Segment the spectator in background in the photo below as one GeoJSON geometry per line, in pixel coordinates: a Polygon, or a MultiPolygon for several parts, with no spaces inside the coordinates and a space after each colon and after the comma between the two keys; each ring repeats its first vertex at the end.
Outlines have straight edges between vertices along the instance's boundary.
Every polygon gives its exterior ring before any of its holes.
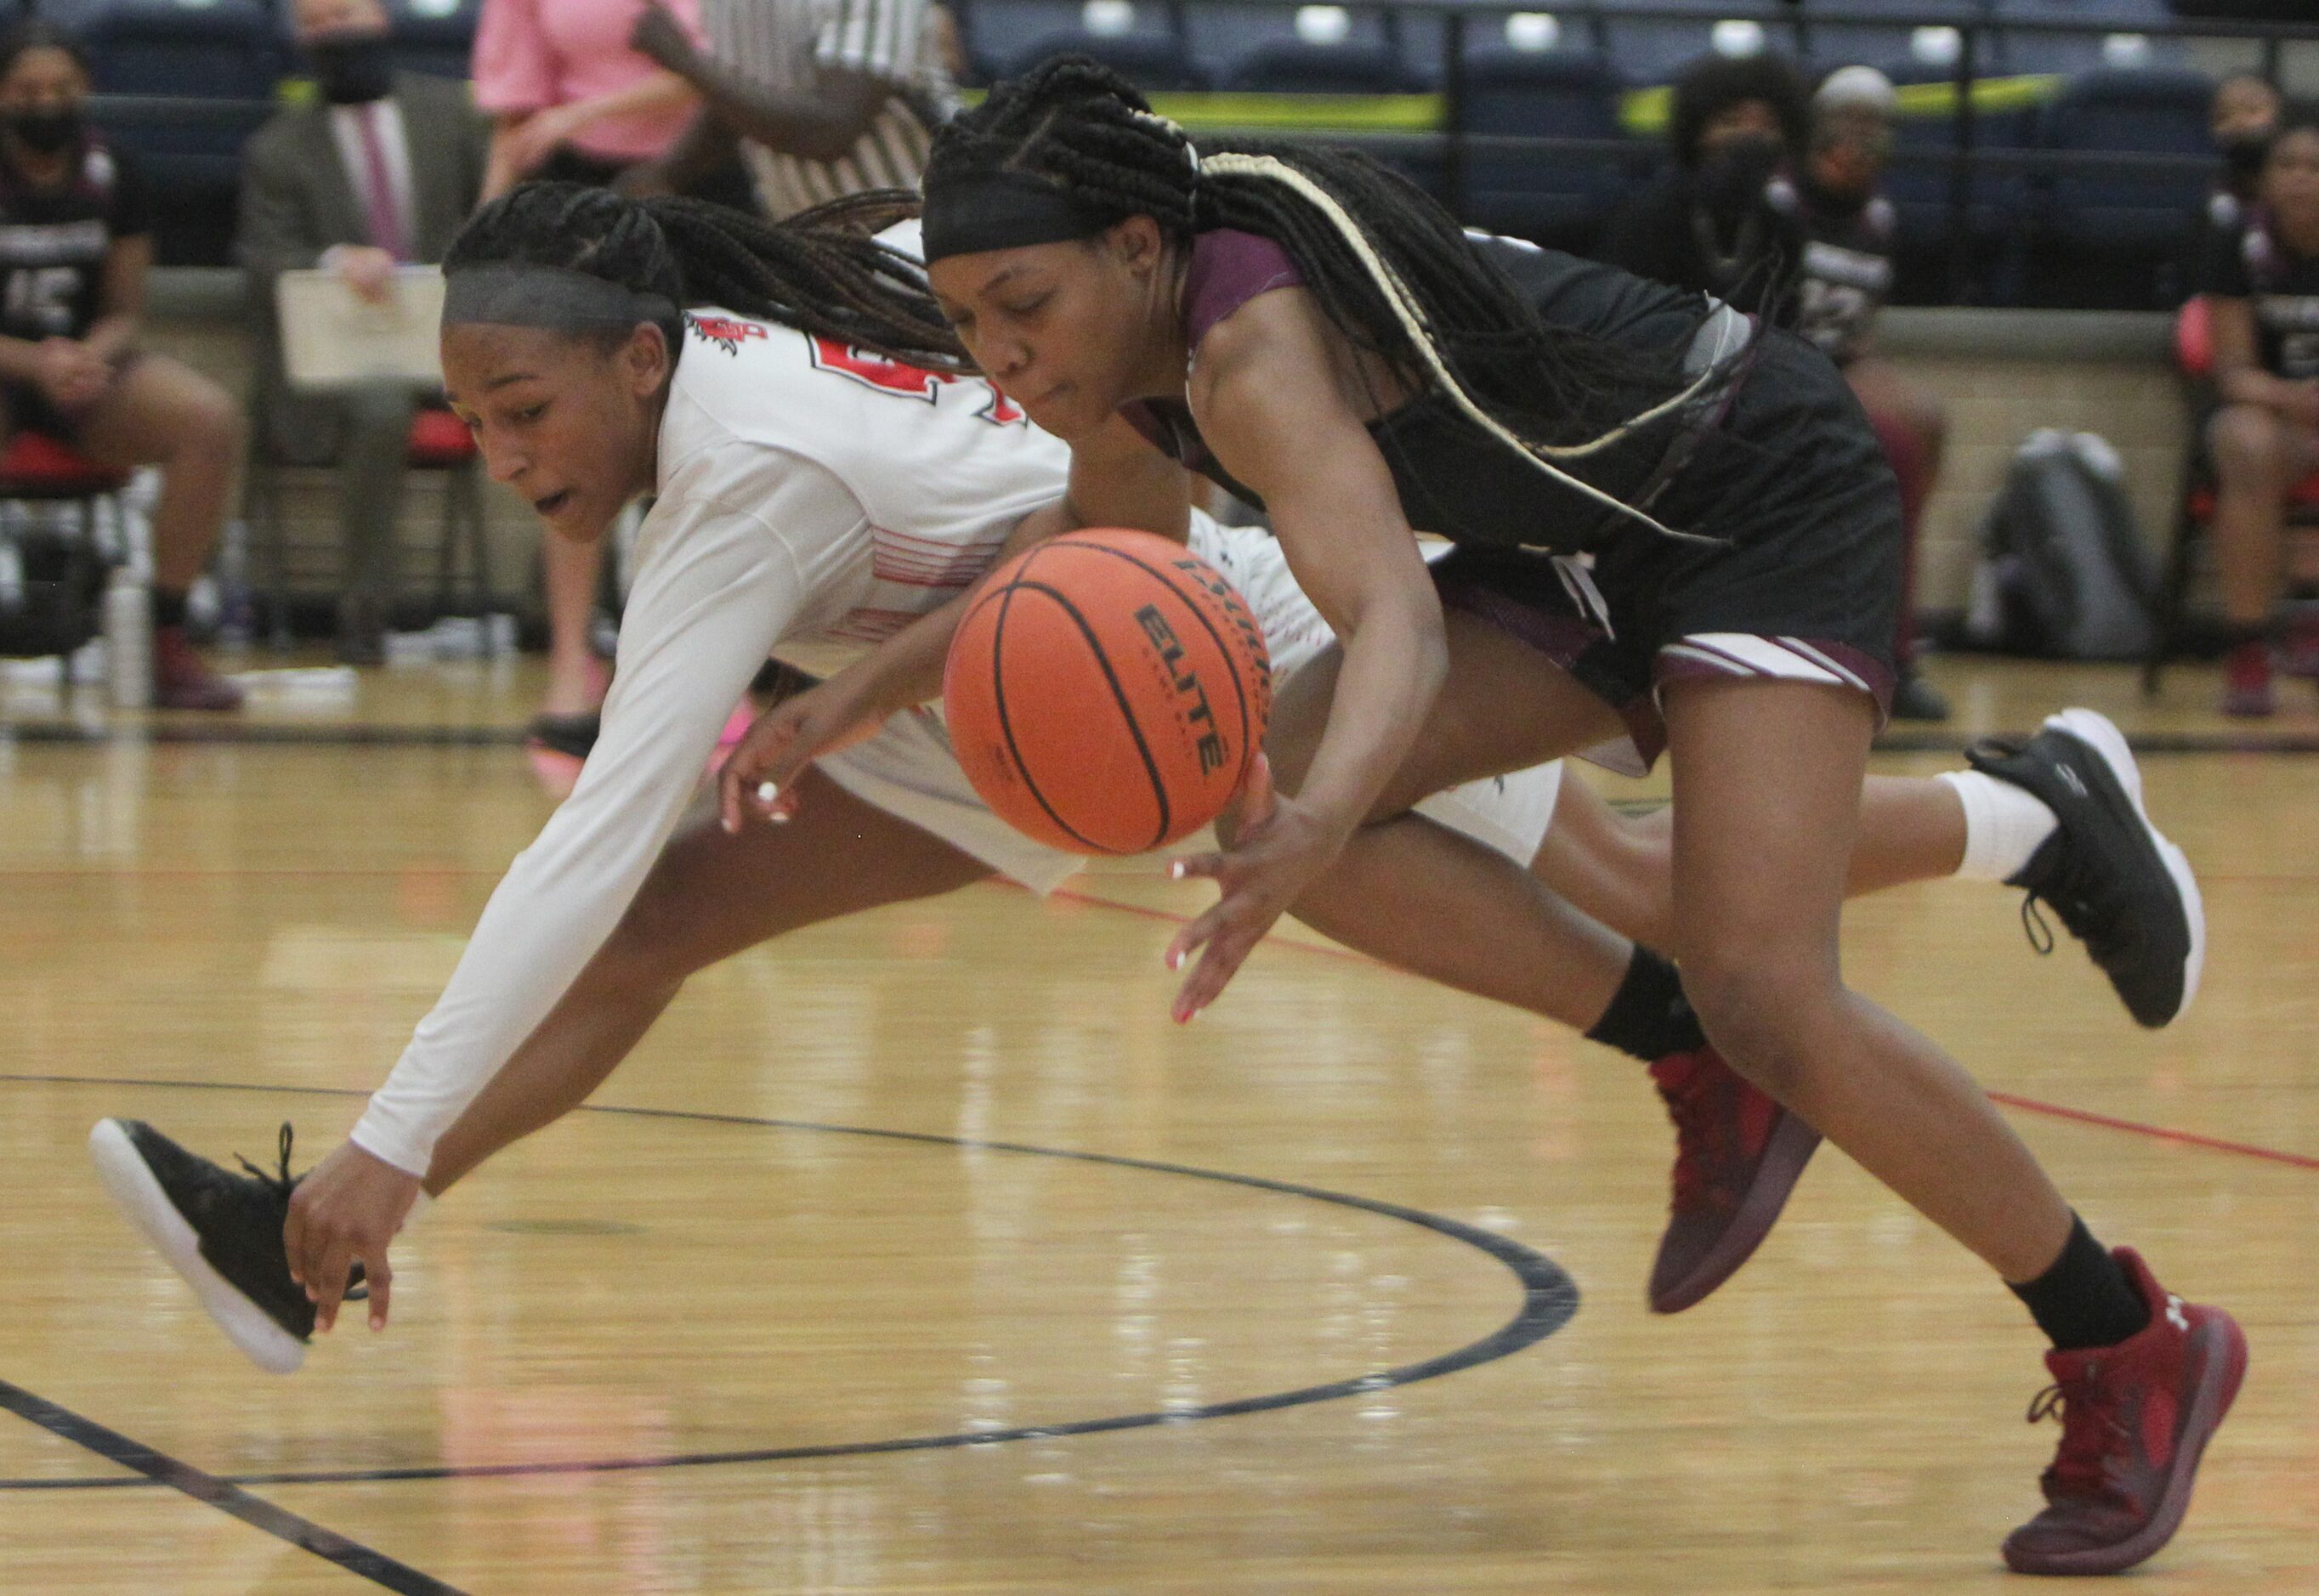
{"type": "Polygon", "coordinates": [[[2235,231],[2254,203],[2269,145],[2279,120],[2283,104],[2278,90],[2269,80],[2250,71],[2226,77],[2217,85],[2210,109],[2210,129],[2215,145],[2224,164],[2209,197],[2207,219],[2211,227],[2235,231]]]}
{"type": "Polygon", "coordinates": [[[176,361],[136,348],[151,252],[146,189],[134,165],[86,122],[91,75],[77,43],[52,25],[31,20],[0,34],[0,409],[8,432],[42,433],[104,464],[160,466],[163,484],[152,521],[154,703],[160,708],[221,711],[239,707],[239,690],[210,671],[190,645],[185,629],[186,593],[213,550],[243,445],[243,422],[230,398],[212,382],[176,361]]]}
{"type": "MultiPolygon", "coordinates": [[[[601,185],[642,164],[661,160],[684,133],[699,103],[689,84],[633,49],[630,41],[648,0],[483,0],[473,58],[474,103],[496,118],[483,197],[492,199],[525,178],[549,178],[601,185]]],[[[604,551],[600,545],[548,535],[542,545],[549,639],[548,683],[541,711],[532,722],[529,744],[535,766],[553,789],[565,790],[595,738],[608,675],[594,654],[591,630],[604,551]]],[[[696,46],[701,43],[697,0],[672,0],[671,18],[696,46]]],[[[767,7],[775,0],[743,0],[767,7]]]]}
{"type": "Polygon", "coordinates": [[[1647,278],[1713,294],[1742,311],[1764,314],[1780,325],[1792,325],[1797,304],[1796,276],[1805,241],[1796,217],[1774,204],[1768,190],[1774,176],[1798,169],[1805,153],[1810,119],[1807,88],[1793,67],[1778,56],[1762,54],[1736,58],[1710,56],[1688,67],[1674,86],[1668,126],[1674,163],[1613,213],[1598,253],[1601,259],[1647,278]]]}
{"type": "Polygon", "coordinates": [[[284,271],[320,267],[334,271],[358,296],[376,302],[391,299],[399,264],[438,263],[480,197],[489,132],[461,84],[392,69],[388,19],[380,0],[294,0],[292,21],[323,102],[284,109],[253,137],[246,149],[236,249],[255,296],[264,398],[257,419],[273,452],[293,464],[338,464],[347,559],[338,620],[339,654],[351,663],[376,663],[393,605],[397,537],[412,417],[424,394],[404,382],[380,382],[338,395],[293,395],[282,373],[273,286],[284,271]]]}
{"type": "Polygon", "coordinates": [[[705,53],[663,5],[652,4],[639,20],[633,39],[636,49],[690,84],[704,107],[667,161],[625,185],[633,192],[672,191],[739,146],[764,213],[777,220],[835,198],[872,189],[916,187],[934,129],[956,108],[956,92],[943,53],[943,15],[925,0],[702,0],[709,46],[705,53]]]}
{"type": "Polygon", "coordinates": [[[1947,419],[1937,400],[1909,384],[1897,366],[1874,354],[1873,328],[1892,284],[1896,213],[1881,187],[1890,154],[1897,94],[1887,77],[1872,68],[1852,65],[1830,74],[1813,96],[1809,152],[1795,182],[1773,184],[1773,203],[1797,216],[1805,234],[1798,328],[1843,370],[1867,412],[1900,486],[1904,532],[1902,596],[1896,651],[1900,671],[1891,711],[1896,719],[1944,720],[1950,711],[1938,692],[1914,670],[1914,583],[1917,527],[1940,469],[1947,419]]]}
{"type": "MultiPolygon", "coordinates": [[[[699,101],[689,84],[634,50],[628,41],[646,0],[483,0],[474,45],[472,84],[475,104],[495,119],[483,197],[492,199],[527,177],[605,184],[630,167],[663,157],[682,133],[699,101]]],[[[699,43],[697,0],[674,0],[673,17],[699,43]]]]}
{"type": "Polygon", "coordinates": [[[2208,421],[2207,437],[2219,487],[2213,527],[2228,644],[2224,713],[2258,717],[2274,713],[2272,632],[2285,582],[2285,508],[2291,490],[2319,469],[2319,113],[2287,114],[2269,147],[2255,207],[2240,233],[2237,248],[2213,255],[2203,288],[2209,300],[2214,377],[2220,406],[2208,421]]]}

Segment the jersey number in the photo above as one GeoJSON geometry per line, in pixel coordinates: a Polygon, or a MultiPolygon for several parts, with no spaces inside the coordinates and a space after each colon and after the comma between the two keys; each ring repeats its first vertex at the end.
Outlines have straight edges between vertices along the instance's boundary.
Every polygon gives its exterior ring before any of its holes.
{"type": "Polygon", "coordinates": [[[996,426],[1015,425],[1024,421],[1025,414],[985,378],[962,379],[949,374],[933,372],[868,353],[828,338],[817,336],[809,340],[815,368],[844,375],[881,392],[935,402],[942,384],[963,380],[979,383],[990,393],[990,403],[978,414],[996,426]]]}
{"type": "Polygon", "coordinates": [[[71,300],[80,283],[80,271],[69,266],[23,267],[10,274],[5,293],[5,319],[14,325],[38,325],[54,337],[69,333],[73,320],[71,300]]]}

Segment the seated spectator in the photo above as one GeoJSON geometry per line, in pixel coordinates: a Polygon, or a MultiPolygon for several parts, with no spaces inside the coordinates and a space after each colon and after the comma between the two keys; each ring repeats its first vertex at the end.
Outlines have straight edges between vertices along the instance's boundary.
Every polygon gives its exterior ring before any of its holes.
{"type": "Polygon", "coordinates": [[[1766,189],[1774,176],[1796,170],[1805,152],[1810,114],[1805,85],[1792,66],[1773,55],[1732,58],[1710,56],[1690,66],[1674,85],[1668,124],[1674,164],[1620,207],[1609,221],[1598,257],[1638,275],[1714,294],[1743,311],[1765,314],[1782,325],[1791,325],[1796,307],[1796,273],[1804,245],[1796,217],[1774,205],[1766,189]]]}
{"type": "Polygon", "coordinates": [[[2274,712],[2272,635],[2285,583],[2285,508],[2294,485],[2319,469],[2319,113],[2287,115],[2269,145],[2254,206],[2233,249],[2215,253],[2203,288],[2209,299],[2214,374],[2219,405],[2206,428],[2219,491],[2212,527],[2228,642],[2224,712],[2233,716],[2264,717],[2274,712]]]}
{"type": "Polygon", "coordinates": [[[90,72],[77,42],[51,24],[25,21],[0,35],[0,410],[8,430],[44,433],[102,464],[160,466],[163,485],[152,522],[154,704],[164,708],[228,710],[239,707],[239,690],[209,671],[185,635],[185,594],[213,551],[242,448],[243,423],[230,397],[211,381],[176,362],[136,347],[151,252],[147,191],[134,165],[86,122],[90,72]]]}
{"type": "Polygon", "coordinates": [[[2210,129],[2215,145],[2224,162],[2208,201],[2207,220],[2212,227],[2236,231],[2254,201],[2269,141],[2276,130],[2283,106],[2278,89],[2267,79],[2250,71],[2226,77],[2217,85],[2210,110],[2210,129]]]}
{"type": "MultiPolygon", "coordinates": [[[[483,0],[474,44],[473,86],[475,103],[496,120],[483,195],[492,199],[528,177],[606,185],[628,167],[664,156],[684,131],[699,104],[691,86],[630,48],[631,32],[646,8],[646,0],[483,0]]],[[[703,44],[696,0],[674,0],[672,14],[696,48],[703,44]]]]}
{"type": "Polygon", "coordinates": [[[294,0],[292,21],[323,102],[282,110],[251,139],[245,154],[237,249],[256,295],[263,393],[257,422],[268,447],[287,463],[338,466],[341,525],[347,537],[347,576],[338,608],[338,649],[348,663],[377,663],[393,603],[398,530],[412,414],[427,395],[405,382],[384,381],[333,395],[291,394],[281,369],[273,290],[282,272],[329,268],[366,301],[391,298],[398,264],[438,262],[480,195],[489,130],[457,82],[392,70],[388,19],[380,0],[294,0]]]}
{"type": "Polygon", "coordinates": [[[1892,140],[1890,120],[1898,100],[1892,84],[1875,68],[1854,65],[1831,73],[1814,95],[1809,153],[1794,185],[1773,184],[1773,200],[1796,213],[1806,235],[1798,329],[1840,366],[1870,417],[1900,485],[1905,539],[1901,609],[1896,651],[1901,672],[1891,711],[1897,719],[1945,719],[1949,707],[1914,668],[1913,591],[1917,525],[1940,469],[1947,419],[1938,401],[1909,383],[1896,365],[1874,354],[1873,326],[1892,284],[1896,215],[1881,185],[1892,140]]]}

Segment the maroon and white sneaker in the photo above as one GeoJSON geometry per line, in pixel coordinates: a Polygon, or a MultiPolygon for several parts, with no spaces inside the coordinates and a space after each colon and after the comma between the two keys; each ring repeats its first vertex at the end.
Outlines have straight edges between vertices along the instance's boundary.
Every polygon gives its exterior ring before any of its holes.
{"type": "Polygon", "coordinates": [[[2251,641],[2235,646],[2224,659],[2224,689],[2219,709],[2224,716],[2241,718],[2262,718],[2276,714],[2277,702],[2272,682],[2273,668],[2269,645],[2260,641],[2251,641]]]}
{"type": "Polygon", "coordinates": [[[1662,1059],[1648,1068],[1678,1132],[1670,1219],[1655,1259],[1648,1289],[1649,1307],[1657,1313],[1676,1313],[1703,1300],[1739,1268],[1768,1233],[1821,1139],[1818,1132],[1742,1078],[1710,1046],[1662,1059]]]}
{"type": "Polygon", "coordinates": [[[181,627],[157,627],[152,634],[153,706],[159,708],[219,712],[239,710],[244,697],[239,687],[213,672],[195,651],[181,627]]]}
{"type": "Polygon", "coordinates": [[[2048,1352],[2045,1360],[2055,1383],[2035,1399],[2027,1414],[2032,1422],[2058,1412],[2064,1430],[2054,1461],[2041,1478],[2048,1507],[2008,1537],[2002,1550],[2007,1565],[2017,1573],[2062,1575],[2116,1573],[2151,1557],[2170,1539],[2187,1510],[2200,1456],[2241,1388],[2248,1363],[2247,1341],[2236,1322],[2221,1309],[2190,1304],[2162,1290],[2138,1253],[2121,1246],[2114,1254],[2151,1310],[2151,1321],[2140,1333],[2111,1348],[2048,1352]]]}

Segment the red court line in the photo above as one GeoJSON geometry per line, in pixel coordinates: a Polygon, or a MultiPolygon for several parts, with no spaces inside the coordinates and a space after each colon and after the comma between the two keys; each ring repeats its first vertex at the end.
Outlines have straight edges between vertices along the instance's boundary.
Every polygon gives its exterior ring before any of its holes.
{"type": "MultiPolygon", "coordinates": [[[[2014,1109],[2197,1148],[2319,1171],[2319,1158],[2122,1119],[2005,1092],[1988,1092],[1992,1100],[2014,1109]]],[[[127,870],[74,869],[0,870],[0,879],[34,877],[167,877],[197,878],[213,876],[321,877],[488,876],[504,872],[461,868],[407,867],[400,869],[167,870],[127,870]]],[[[1178,925],[1189,924],[1190,915],[1063,888],[1047,894],[1050,898],[1178,925]]],[[[1266,939],[1271,944],[1379,969],[1394,968],[1354,951],[1274,934],[1266,939]]],[[[1005,879],[993,877],[988,884],[1021,891],[1005,879]]]]}
{"type": "MultiPolygon", "coordinates": [[[[2178,1145],[2244,1157],[2319,1172],[2319,1157],[2269,1148],[2115,1117],[2006,1092],[1988,1091],[1990,1099],[2008,1107],[2071,1122],[2125,1132],[2178,1145]]],[[[1058,889],[1048,896],[1073,903],[1103,907],[1141,917],[1180,924],[1188,923],[1189,917],[1177,913],[1115,900],[1091,894],[1058,889]]],[[[1268,943],[1349,960],[1376,969],[1394,969],[1392,966],[1350,950],[1274,935],[1267,938],[1268,943]]]]}
{"type": "Polygon", "coordinates": [[[1994,1101],[2009,1107],[2065,1120],[2128,1132],[2183,1145],[2261,1159],[2305,1169],[2319,1170],[2319,1158],[2121,1119],[2005,1092],[1990,1091],[1987,1095],[1994,1101]]]}

